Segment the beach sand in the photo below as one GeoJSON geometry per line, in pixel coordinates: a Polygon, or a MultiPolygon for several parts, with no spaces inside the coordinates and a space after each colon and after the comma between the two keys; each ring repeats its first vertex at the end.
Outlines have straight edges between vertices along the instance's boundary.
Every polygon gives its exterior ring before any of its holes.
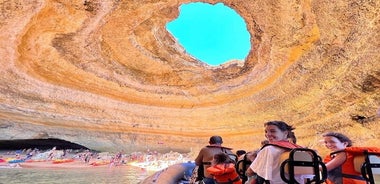
{"type": "Polygon", "coordinates": [[[83,163],[82,161],[74,160],[75,161],[64,163],[55,164],[51,161],[41,161],[25,162],[19,163],[20,167],[25,168],[85,168],[104,167],[108,167],[109,165],[94,166],[87,163],[83,163]]]}
{"type": "Polygon", "coordinates": [[[138,152],[126,155],[119,153],[110,153],[106,152],[98,153],[92,153],[88,151],[77,152],[77,151],[66,152],[65,156],[62,156],[62,151],[53,149],[42,152],[40,152],[29,158],[28,159],[26,153],[18,153],[12,152],[4,153],[0,153],[0,168],[14,168],[18,167],[23,168],[88,168],[111,167],[115,167],[132,166],[154,171],[160,170],[174,164],[186,162],[190,160],[188,157],[176,152],[171,152],[163,154],[155,152],[138,152]]]}

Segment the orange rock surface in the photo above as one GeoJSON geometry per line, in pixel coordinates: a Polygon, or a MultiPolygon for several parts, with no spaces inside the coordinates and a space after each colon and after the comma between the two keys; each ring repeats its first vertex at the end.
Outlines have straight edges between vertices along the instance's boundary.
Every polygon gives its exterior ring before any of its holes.
{"type": "Polygon", "coordinates": [[[380,122],[380,1],[329,0],[280,0],[275,2],[264,0],[247,1],[241,0],[204,1],[212,4],[221,2],[237,11],[245,20],[251,36],[252,49],[245,61],[233,61],[217,67],[209,66],[188,55],[175,39],[165,28],[166,23],[177,18],[180,4],[192,2],[189,0],[143,1],[122,0],[118,1],[104,0],[34,0],[30,1],[9,0],[0,2],[0,64],[0,140],[40,138],[57,138],[67,140],[97,150],[121,150],[130,151],[151,149],[183,151],[196,150],[207,143],[209,136],[216,134],[223,136],[225,145],[238,149],[256,149],[264,138],[263,123],[269,120],[283,120],[295,126],[298,143],[324,152],[320,134],[329,131],[343,132],[352,138],[357,145],[380,146],[378,126],[380,122]]]}

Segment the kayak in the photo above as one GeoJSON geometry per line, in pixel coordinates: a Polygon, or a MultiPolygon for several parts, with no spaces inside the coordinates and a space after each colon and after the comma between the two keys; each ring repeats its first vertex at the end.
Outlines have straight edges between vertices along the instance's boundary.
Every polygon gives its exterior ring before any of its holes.
{"type": "Polygon", "coordinates": [[[15,159],[13,160],[9,160],[8,163],[21,163],[26,161],[23,159],[15,159]]]}
{"type": "Polygon", "coordinates": [[[75,160],[73,159],[56,159],[52,161],[53,164],[57,164],[64,163],[72,162],[75,160]]]}
{"type": "Polygon", "coordinates": [[[89,165],[98,166],[106,165],[110,164],[110,161],[95,161],[97,162],[93,162],[89,165]]]}

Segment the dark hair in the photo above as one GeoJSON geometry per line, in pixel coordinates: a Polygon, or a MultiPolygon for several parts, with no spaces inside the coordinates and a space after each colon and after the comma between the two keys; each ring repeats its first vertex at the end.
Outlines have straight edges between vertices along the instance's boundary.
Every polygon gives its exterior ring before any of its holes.
{"type": "Polygon", "coordinates": [[[347,143],[347,147],[351,147],[352,146],[352,142],[348,137],[343,134],[335,132],[328,132],[322,135],[323,137],[330,136],[337,138],[340,142],[344,143],[345,142],[347,143]]]}
{"type": "Polygon", "coordinates": [[[289,133],[287,137],[289,138],[287,139],[292,139],[288,141],[290,141],[295,144],[296,144],[297,140],[295,135],[294,132],[290,131],[289,132],[289,133]]]}
{"type": "Polygon", "coordinates": [[[288,138],[294,139],[293,140],[294,144],[296,142],[296,138],[294,132],[291,131],[295,129],[295,128],[282,121],[269,121],[265,123],[264,126],[272,125],[277,126],[280,130],[284,132],[287,131],[288,131],[287,139],[288,138]]]}
{"type": "Polygon", "coordinates": [[[209,143],[212,144],[222,144],[223,142],[222,137],[220,136],[215,135],[215,136],[210,137],[209,143]]]}
{"type": "Polygon", "coordinates": [[[263,146],[269,143],[269,140],[265,140],[261,141],[261,146],[263,146]]]}
{"type": "Polygon", "coordinates": [[[222,152],[221,153],[215,154],[214,157],[213,157],[216,164],[227,163],[234,163],[234,162],[226,153],[222,152]]]}
{"type": "Polygon", "coordinates": [[[237,150],[236,153],[237,157],[238,156],[245,154],[247,152],[244,150],[237,150]]]}

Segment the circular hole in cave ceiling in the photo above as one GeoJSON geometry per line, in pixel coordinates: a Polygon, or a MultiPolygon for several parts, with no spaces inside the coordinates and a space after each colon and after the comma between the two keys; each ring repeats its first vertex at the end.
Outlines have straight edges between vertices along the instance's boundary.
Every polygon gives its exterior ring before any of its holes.
{"type": "Polygon", "coordinates": [[[249,53],[251,48],[250,37],[245,21],[236,11],[221,3],[213,5],[207,3],[195,2],[197,3],[182,4],[180,7],[180,13],[177,19],[167,23],[166,28],[178,41],[185,49],[188,54],[209,65],[216,66],[232,60],[237,60],[243,62],[249,53]]]}

